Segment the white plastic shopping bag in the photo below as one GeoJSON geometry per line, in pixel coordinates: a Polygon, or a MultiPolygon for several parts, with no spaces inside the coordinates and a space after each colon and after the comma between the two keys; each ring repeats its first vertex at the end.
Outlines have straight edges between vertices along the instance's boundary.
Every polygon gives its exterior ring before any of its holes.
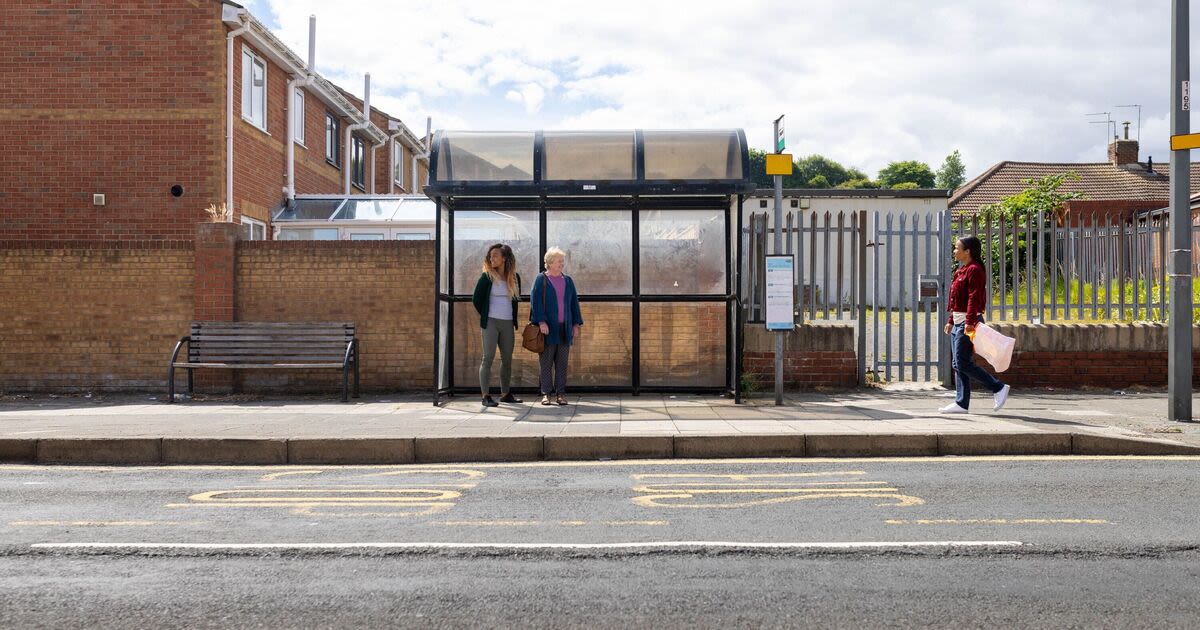
{"type": "Polygon", "coordinates": [[[984,323],[976,325],[973,337],[974,348],[976,353],[986,359],[996,372],[1004,372],[1009,368],[1015,343],[1015,339],[1004,335],[984,323]]]}

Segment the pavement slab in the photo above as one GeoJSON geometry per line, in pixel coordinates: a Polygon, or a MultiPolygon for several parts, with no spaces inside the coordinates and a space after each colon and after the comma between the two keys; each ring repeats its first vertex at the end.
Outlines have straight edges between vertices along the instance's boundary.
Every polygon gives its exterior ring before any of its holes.
{"type": "MultiPolygon", "coordinates": [[[[664,437],[694,440],[690,452],[771,453],[796,451],[790,436],[807,437],[815,452],[889,455],[1043,452],[1103,454],[1187,453],[1200,448],[1200,424],[1168,422],[1165,391],[1086,391],[1016,390],[1004,410],[992,413],[990,396],[963,416],[940,416],[937,411],[954,393],[932,386],[916,388],[791,393],[780,408],[763,396],[738,404],[726,397],[663,395],[571,395],[567,406],[541,406],[537,397],[526,395],[524,403],[484,408],[474,396],[454,398],[435,408],[426,393],[367,395],[350,403],[319,397],[204,396],[170,405],[149,394],[95,394],[88,396],[6,395],[0,401],[0,461],[95,463],[250,461],[304,463],[320,461],[320,444],[330,443],[329,462],[349,463],[356,447],[363,450],[363,463],[432,457],[446,461],[471,457],[470,444],[481,449],[476,458],[546,457],[544,437],[610,437],[659,444],[664,437]],[[394,440],[437,439],[423,448],[401,449],[394,440]],[[363,445],[372,440],[384,441],[370,449],[363,445]],[[289,440],[302,441],[292,449],[289,440]]],[[[644,452],[626,442],[609,441],[604,448],[621,453],[644,452]]],[[[590,450],[564,446],[554,456],[590,450]]]]}

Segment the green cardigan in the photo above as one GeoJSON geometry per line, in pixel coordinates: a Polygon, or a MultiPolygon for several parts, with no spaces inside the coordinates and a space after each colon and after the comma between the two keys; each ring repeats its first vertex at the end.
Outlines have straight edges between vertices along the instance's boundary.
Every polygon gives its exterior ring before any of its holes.
{"type": "MultiPolygon", "coordinates": [[[[482,329],[486,329],[489,316],[490,300],[490,295],[492,288],[492,281],[488,273],[482,273],[473,292],[472,302],[480,317],[480,325],[482,329]]],[[[512,299],[513,318],[514,328],[519,328],[517,316],[519,296],[521,291],[521,275],[516,274],[518,289],[517,296],[512,299]]]]}

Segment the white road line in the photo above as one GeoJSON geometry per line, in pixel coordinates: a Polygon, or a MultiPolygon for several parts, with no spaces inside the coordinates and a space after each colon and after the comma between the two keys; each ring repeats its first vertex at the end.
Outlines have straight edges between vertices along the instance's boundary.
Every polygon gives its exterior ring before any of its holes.
{"type": "Polygon", "coordinates": [[[1019,547],[1025,544],[1019,541],[879,541],[857,542],[750,542],[728,541],[661,541],[610,543],[523,543],[413,542],[279,543],[145,543],[117,542],[33,543],[31,549],[87,550],[109,549],[132,550],[342,550],[365,549],[418,550],[455,550],[478,549],[505,550],[613,550],[695,548],[774,549],[780,550],[954,548],[1003,547],[1019,547]]]}

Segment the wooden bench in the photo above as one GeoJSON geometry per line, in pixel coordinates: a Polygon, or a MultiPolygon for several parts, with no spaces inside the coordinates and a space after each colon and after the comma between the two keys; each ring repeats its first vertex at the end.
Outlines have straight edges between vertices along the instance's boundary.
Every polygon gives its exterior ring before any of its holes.
{"type": "Polygon", "coordinates": [[[307,369],[340,368],[342,372],[342,402],[348,402],[350,373],[353,369],[353,397],[359,397],[359,350],[353,323],[194,322],[191,326],[191,334],[180,339],[173,352],[168,366],[168,402],[174,403],[176,368],[187,369],[188,394],[193,394],[193,370],[199,368],[252,369],[307,369]],[[181,349],[187,344],[186,360],[179,360],[181,349]]]}

